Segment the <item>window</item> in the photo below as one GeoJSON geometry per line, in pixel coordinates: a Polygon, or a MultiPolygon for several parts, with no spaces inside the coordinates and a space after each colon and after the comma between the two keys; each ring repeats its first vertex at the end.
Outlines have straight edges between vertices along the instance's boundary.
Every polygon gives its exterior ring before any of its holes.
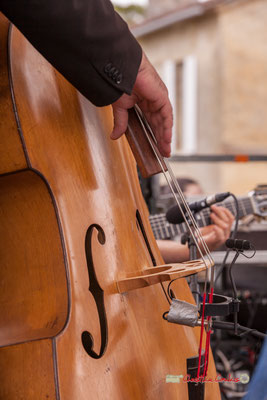
{"type": "Polygon", "coordinates": [[[197,149],[197,64],[195,56],[189,55],[181,61],[166,60],[163,64],[163,79],[168,89],[170,98],[174,112],[174,124],[172,150],[172,154],[179,152],[190,154],[191,153],[195,153],[197,149]]]}

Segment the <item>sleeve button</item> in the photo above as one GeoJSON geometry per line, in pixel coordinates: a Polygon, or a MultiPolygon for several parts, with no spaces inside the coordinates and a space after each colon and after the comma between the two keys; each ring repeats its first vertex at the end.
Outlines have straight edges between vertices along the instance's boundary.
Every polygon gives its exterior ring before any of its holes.
{"type": "Polygon", "coordinates": [[[116,82],[115,80],[116,84],[118,84],[119,85],[122,81],[122,74],[119,74],[116,78],[116,82]]]}
{"type": "Polygon", "coordinates": [[[112,78],[113,80],[113,77],[116,72],[116,68],[114,67],[113,67],[109,70],[108,75],[108,76],[112,78]]]}
{"type": "Polygon", "coordinates": [[[112,65],[113,64],[109,63],[104,67],[104,72],[108,74],[110,71],[112,67],[112,65]]]}

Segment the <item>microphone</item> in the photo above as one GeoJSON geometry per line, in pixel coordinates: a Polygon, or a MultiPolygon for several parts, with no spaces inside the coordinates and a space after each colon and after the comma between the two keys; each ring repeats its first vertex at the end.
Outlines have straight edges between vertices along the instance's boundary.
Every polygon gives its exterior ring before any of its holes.
{"type": "MultiPolygon", "coordinates": [[[[200,211],[209,206],[218,202],[221,202],[231,195],[230,191],[208,196],[205,199],[198,201],[189,204],[189,208],[194,212],[196,213],[200,211]]],[[[169,223],[175,224],[179,224],[183,222],[184,222],[184,218],[177,204],[168,210],[166,214],[166,218],[169,223]]],[[[184,205],[181,205],[182,208],[185,213],[185,209],[184,205]]]]}
{"type": "Polygon", "coordinates": [[[239,250],[250,250],[252,247],[251,243],[247,240],[237,239],[227,239],[225,243],[226,247],[230,249],[239,250]]]}

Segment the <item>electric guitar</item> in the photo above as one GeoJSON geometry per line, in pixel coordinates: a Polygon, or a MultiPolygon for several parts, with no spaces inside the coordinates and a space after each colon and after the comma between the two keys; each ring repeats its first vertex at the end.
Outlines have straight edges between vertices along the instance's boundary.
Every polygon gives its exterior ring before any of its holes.
{"type": "MultiPolygon", "coordinates": [[[[243,197],[238,198],[239,211],[240,219],[246,216],[252,214],[265,219],[267,218],[267,185],[258,185],[256,189],[248,193],[248,195],[243,197]]],[[[150,215],[149,218],[154,235],[156,239],[170,239],[178,235],[181,235],[187,231],[187,227],[185,223],[175,224],[170,224],[166,219],[166,213],[159,213],[161,214],[150,215]]],[[[210,208],[208,207],[195,215],[195,218],[199,227],[202,227],[211,224],[210,215],[210,208]]],[[[230,210],[234,216],[236,212],[235,207],[234,200],[228,199],[223,202],[218,204],[230,210]]]]}

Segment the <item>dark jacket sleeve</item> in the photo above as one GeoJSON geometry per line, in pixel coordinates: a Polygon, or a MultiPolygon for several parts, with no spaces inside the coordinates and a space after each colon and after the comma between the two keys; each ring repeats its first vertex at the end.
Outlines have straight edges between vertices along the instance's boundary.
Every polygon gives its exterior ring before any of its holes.
{"type": "Polygon", "coordinates": [[[142,55],[142,49],[130,32],[127,25],[115,11],[109,0],[0,0],[0,9],[6,16],[12,22],[50,63],[85,96],[93,103],[99,107],[113,103],[124,93],[130,94],[136,78],[142,55]]]}

